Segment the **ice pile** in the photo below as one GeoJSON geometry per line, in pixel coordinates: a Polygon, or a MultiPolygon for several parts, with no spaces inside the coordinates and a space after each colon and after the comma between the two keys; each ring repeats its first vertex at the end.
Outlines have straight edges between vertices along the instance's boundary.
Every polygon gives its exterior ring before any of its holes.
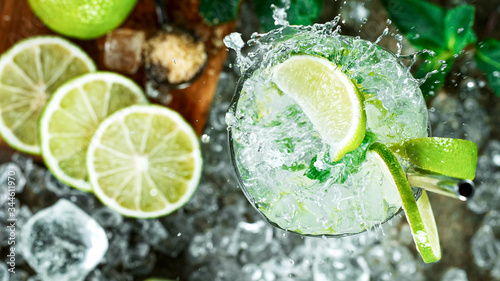
{"type": "Polygon", "coordinates": [[[108,248],[108,241],[105,232],[99,224],[83,211],[68,200],[61,199],[53,206],[40,211],[30,218],[23,227],[20,239],[21,252],[28,263],[38,274],[42,280],[78,281],[83,280],[87,275],[99,262],[108,248]]]}
{"type": "Polygon", "coordinates": [[[476,265],[483,269],[491,270],[491,277],[495,280],[500,279],[500,211],[492,210],[484,217],[483,224],[474,235],[471,241],[473,255],[476,265]]]}

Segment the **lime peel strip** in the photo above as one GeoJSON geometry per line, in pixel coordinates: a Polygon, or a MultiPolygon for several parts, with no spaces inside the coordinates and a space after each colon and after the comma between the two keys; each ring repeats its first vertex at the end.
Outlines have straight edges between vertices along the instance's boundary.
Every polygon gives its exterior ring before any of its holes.
{"type": "Polygon", "coordinates": [[[423,190],[420,200],[417,202],[403,170],[397,159],[391,151],[384,145],[380,143],[375,143],[369,148],[378,153],[385,163],[391,174],[400,196],[407,219],[412,231],[414,241],[425,263],[430,263],[438,261],[441,257],[441,253],[437,230],[431,208],[426,191],[423,190]],[[426,214],[425,218],[421,214],[426,214]]]}

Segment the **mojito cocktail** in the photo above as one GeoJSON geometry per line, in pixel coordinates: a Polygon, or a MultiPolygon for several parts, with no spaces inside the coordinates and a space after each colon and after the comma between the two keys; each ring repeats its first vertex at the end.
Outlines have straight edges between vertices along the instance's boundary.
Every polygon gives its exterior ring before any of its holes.
{"type": "MultiPolygon", "coordinates": [[[[288,27],[270,33],[259,39],[261,45],[252,65],[244,73],[227,117],[230,127],[233,158],[243,188],[248,198],[267,219],[284,229],[303,234],[345,235],[358,233],[386,221],[401,209],[402,203],[391,184],[391,175],[378,167],[380,162],[376,154],[367,149],[374,141],[389,144],[427,136],[427,109],[417,81],[413,79],[407,68],[391,53],[367,41],[330,33],[310,27],[288,27]]],[[[401,158],[401,164],[406,167],[406,163],[401,158]]]]}

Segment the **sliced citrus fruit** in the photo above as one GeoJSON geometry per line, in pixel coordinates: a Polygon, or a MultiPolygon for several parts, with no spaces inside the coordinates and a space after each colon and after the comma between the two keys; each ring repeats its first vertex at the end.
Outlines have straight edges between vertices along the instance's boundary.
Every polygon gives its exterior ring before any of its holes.
{"type": "Polygon", "coordinates": [[[407,159],[413,164],[419,168],[434,173],[448,176],[460,179],[466,179],[473,180],[475,175],[478,153],[477,145],[471,141],[460,139],[431,137],[419,138],[408,140],[403,143],[392,146],[391,149],[398,154],[407,159]]]}
{"type": "Polygon", "coordinates": [[[91,191],[86,166],[86,152],[91,138],[100,122],[109,115],[122,108],[139,103],[148,103],[142,90],[131,80],[121,75],[108,72],[94,72],[72,79],[57,89],[47,104],[40,119],[40,141],[44,160],[47,166],[56,178],[73,187],[86,191],[91,191]]]}
{"type": "Polygon", "coordinates": [[[66,40],[57,37],[45,36],[39,36],[24,40],[17,43],[13,47],[0,57],[0,133],[3,139],[11,146],[23,152],[38,155],[40,154],[38,131],[38,123],[41,112],[47,100],[56,88],[69,79],[82,74],[96,70],[94,63],[83,50],[66,40]]]}
{"type": "Polygon", "coordinates": [[[294,99],[311,121],[323,140],[330,145],[330,156],[333,161],[339,161],[344,154],[357,148],[363,140],[366,129],[366,116],[364,109],[362,96],[353,82],[332,63],[324,58],[308,55],[295,55],[274,67],[272,77],[279,89],[294,99]]]}
{"type": "Polygon", "coordinates": [[[384,145],[380,143],[374,143],[370,148],[369,153],[376,153],[376,155],[384,165],[388,176],[393,181],[394,191],[399,193],[406,216],[411,229],[416,246],[422,257],[425,263],[429,263],[437,261],[441,258],[441,253],[438,234],[432,209],[425,190],[423,190],[420,199],[416,201],[411,188],[406,178],[405,173],[394,154],[384,145]]]}
{"type": "Polygon", "coordinates": [[[196,189],[201,175],[202,160],[198,139],[190,125],[177,113],[167,108],[153,105],[137,105],[120,110],[103,121],[93,137],[87,155],[87,165],[90,179],[94,192],[103,203],[117,212],[127,216],[139,218],[157,217],[168,214],[184,205],[190,198],[196,189]]]}

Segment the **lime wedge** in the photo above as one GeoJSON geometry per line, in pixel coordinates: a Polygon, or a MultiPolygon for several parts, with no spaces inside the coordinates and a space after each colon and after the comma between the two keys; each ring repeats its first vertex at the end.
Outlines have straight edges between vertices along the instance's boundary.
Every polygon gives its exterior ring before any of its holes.
{"type": "Polygon", "coordinates": [[[475,143],[467,140],[459,139],[432,137],[427,138],[418,138],[409,140],[401,144],[391,146],[391,150],[407,159],[419,168],[427,171],[460,179],[465,179],[474,180],[477,162],[478,149],[475,143]]]}
{"type": "Polygon", "coordinates": [[[149,105],[136,105],[121,110],[104,120],[93,137],[87,155],[87,165],[90,179],[94,192],[103,203],[117,212],[129,217],[144,218],[156,217],[168,214],[183,206],[190,198],[196,189],[201,175],[202,160],[198,139],[190,125],[176,112],[164,107],[149,105]]]}
{"type": "Polygon", "coordinates": [[[426,191],[422,191],[422,195],[418,201],[415,200],[414,195],[402,168],[394,154],[384,145],[380,143],[374,143],[370,148],[369,153],[375,153],[382,163],[385,163],[385,167],[389,178],[393,179],[394,192],[399,192],[405,214],[412,231],[413,237],[418,250],[423,258],[424,262],[429,263],[437,261],[441,258],[441,253],[438,234],[434,217],[430,203],[428,199],[426,191]]]}
{"type": "Polygon", "coordinates": [[[38,123],[41,112],[48,99],[57,87],[69,79],[82,74],[96,70],[94,63],[83,50],[66,40],[57,37],[41,36],[20,41],[0,57],[0,133],[3,139],[11,146],[23,152],[36,155],[40,154],[38,130],[38,123]]]}
{"type": "Polygon", "coordinates": [[[118,74],[106,72],[94,72],[79,77],[69,81],[56,90],[54,94],[47,104],[40,119],[40,140],[44,161],[53,175],[61,181],[73,187],[86,191],[91,191],[86,166],[86,153],[91,138],[100,122],[109,115],[122,108],[139,103],[148,103],[141,89],[131,80],[118,74]]]}
{"type": "Polygon", "coordinates": [[[309,118],[324,141],[330,145],[330,156],[334,162],[341,159],[345,153],[349,152],[359,147],[364,137],[366,128],[366,116],[364,109],[362,96],[352,81],[333,64],[324,58],[308,55],[294,55],[273,69],[273,80],[281,91],[293,98],[309,118]]]}

